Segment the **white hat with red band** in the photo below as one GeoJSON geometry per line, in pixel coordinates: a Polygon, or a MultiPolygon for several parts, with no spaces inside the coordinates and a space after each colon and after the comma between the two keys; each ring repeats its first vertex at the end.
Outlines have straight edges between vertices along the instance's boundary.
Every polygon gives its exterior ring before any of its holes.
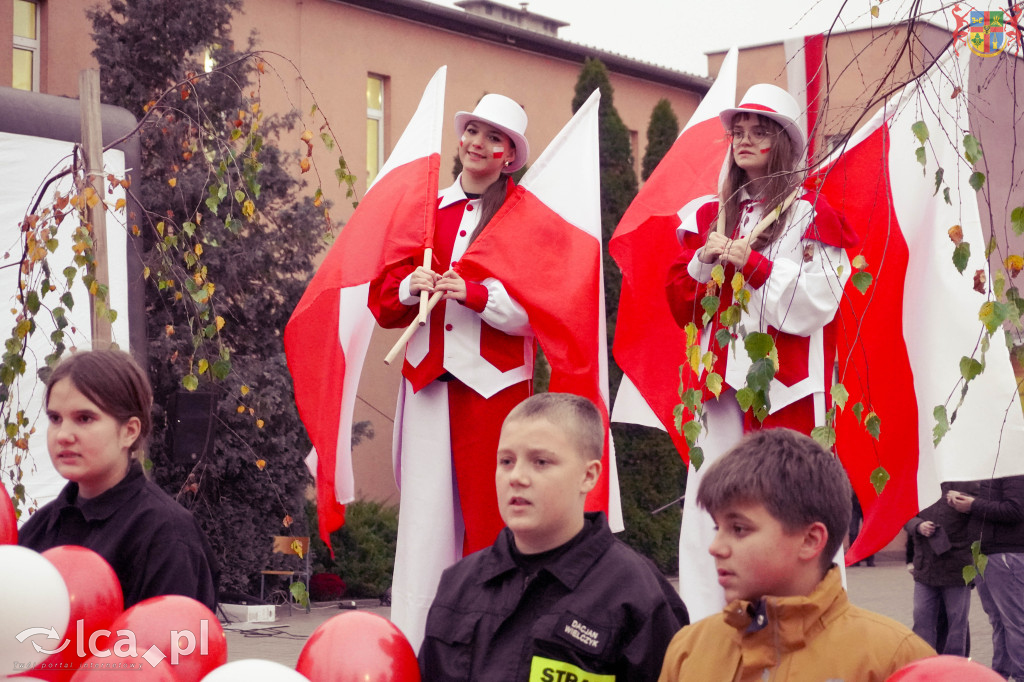
{"type": "Polygon", "coordinates": [[[501,172],[512,173],[523,167],[529,159],[529,144],[525,136],[528,120],[526,113],[520,105],[510,98],[499,94],[485,94],[477,104],[473,112],[460,111],[456,113],[454,121],[456,134],[460,139],[470,121],[480,121],[496,127],[510,137],[516,149],[516,158],[501,172]]]}
{"type": "Polygon", "coordinates": [[[756,84],[749,88],[737,107],[723,110],[719,115],[721,122],[727,131],[731,130],[734,116],[740,113],[751,113],[761,115],[774,121],[782,127],[793,142],[794,152],[797,159],[801,158],[806,148],[807,136],[803,128],[800,108],[796,101],[787,91],[770,84],[756,84]]]}

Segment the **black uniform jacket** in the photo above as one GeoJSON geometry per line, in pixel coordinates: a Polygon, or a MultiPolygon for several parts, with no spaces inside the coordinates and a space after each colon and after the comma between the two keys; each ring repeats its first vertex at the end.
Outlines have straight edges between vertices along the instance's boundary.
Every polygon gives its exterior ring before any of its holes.
{"type": "Polygon", "coordinates": [[[61,545],[79,545],[95,551],[112,566],[121,584],[125,609],[149,597],[175,594],[194,598],[213,610],[216,603],[216,561],[205,535],[190,513],[155,484],[147,480],[138,464],[133,463],[125,479],[93,499],[78,499],[78,484],[70,481],[55,499],[33,514],[19,532],[19,544],[39,552],[61,545]]]}
{"type": "Polygon", "coordinates": [[[422,678],[431,682],[461,680],[565,682],[569,680],[596,682],[657,680],[666,648],[674,633],[689,622],[685,607],[674,589],[651,562],[612,536],[603,513],[588,513],[584,529],[567,550],[531,577],[515,562],[512,532],[504,528],[493,546],[471,555],[445,571],[427,619],[425,637],[419,656],[422,678]]]}

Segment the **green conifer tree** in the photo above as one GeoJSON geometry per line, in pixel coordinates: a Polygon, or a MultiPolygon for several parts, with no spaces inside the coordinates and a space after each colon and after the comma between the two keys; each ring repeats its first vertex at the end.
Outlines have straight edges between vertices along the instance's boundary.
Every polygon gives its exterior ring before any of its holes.
{"type": "MultiPolygon", "coordinates": [[[[680,518],[678,505],[670,505],[663,513],[650,513],[677,498],[684,488],[685,470],[668,434],[639,426],[613,424],[613,436],[617,447],[618,469],[626,530],[622,536],[622,540],[653,559],[664,572],[675,572],[680,518]]],[[[599,118],[600,170],[604,276],[608,330],[610,391],[613,401],[622,375],[610,354],[621,284],[621,273],[607,252],[607,245],[619,221],[638,191],[638,185],[628,130],[614,106],[613,91],[606,67],[597,59],[587,59],[577,82],[572,107],[575,113],[596,88],[601,90],[599,118]]]]}
{"type": "Polygon", "coordinates": [[[668,100],[663,97],[655,106],[652,112],[647,131],[647,145],[643,159],[641,177],[645,181],[649,178],[658,164],[671,147],[679,134],[679,122],[668,100]]]}

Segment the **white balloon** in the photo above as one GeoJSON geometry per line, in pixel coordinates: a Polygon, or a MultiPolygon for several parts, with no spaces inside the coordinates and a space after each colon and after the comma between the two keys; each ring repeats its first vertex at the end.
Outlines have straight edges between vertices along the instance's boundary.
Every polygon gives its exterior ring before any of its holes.
{"type": "Polygon", "coordinates": [[[39,553],[16,545],[0,545],[0,675],[11,675],[27,671],[31,666],[44,660],[64,643],[70,614],[69,594],[65,582],[55,566],[39,553]],[[39,652],[33,644],[44,650],[39,652]]]}
{"type": "Polygon", "coordinates": [[[291,668],[276,662],[260,659],[243,659],[225,664],[212,671],[203,678],[201,682],[309,682],[308,678],[291,668]]]}

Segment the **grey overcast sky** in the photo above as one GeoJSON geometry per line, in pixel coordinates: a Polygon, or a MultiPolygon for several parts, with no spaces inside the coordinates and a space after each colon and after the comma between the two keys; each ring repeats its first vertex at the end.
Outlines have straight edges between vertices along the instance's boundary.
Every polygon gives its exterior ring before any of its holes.
{"type": "MultiPolygon", "coordinates": [[[[708,75],[704,52],[725,49],[734,44],[746,46],[777,41],[792,37],[827,31],[837,19],[836,30],[867,27],[874,23],[890,24],[904,19],[913,4],[913,0],[863,0],[696,0],[529,0],[528,10],[571,24],[558,32],[561,38],[697,75],[708,75]],[[871,17],[871,5],[878,6],[879,18],[871,17]]],[[[927,17],[935,24],[944,25],[954,2],[925,0],[921,3],[929,13],[927,17]]],[[[975,9],[997,9],[997,0],[962,1],[961,6],[976,5],[975,9]]],[[[454,7],[454,0],[429,0],[437,4],[454,7]]],[[[496,0],[502,4],[518,7],[521,3],[514,0],[496,0]]]]}

